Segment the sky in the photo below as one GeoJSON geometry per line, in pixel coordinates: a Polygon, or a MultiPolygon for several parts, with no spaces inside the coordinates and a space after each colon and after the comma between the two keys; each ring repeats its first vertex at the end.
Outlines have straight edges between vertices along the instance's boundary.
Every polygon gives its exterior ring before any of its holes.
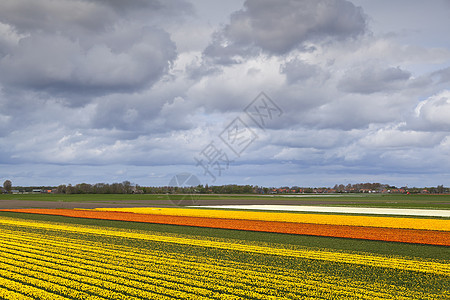
{"type": "Polygon", "coordinates": [[[448,35],[450,7],[449,0],[418,1],[318,0],[234,0],[228,1],[190,0],[1,0],[0,5],[0,182],[9,179],[16,186],[30,186],[127,181],[144,186],[166,186],[179,174],[194,174],[202,185],[234,184],[268,186],[331,186],[342,183],[379,182],[399,186],[450,186],[450,39],[448,35]]]}

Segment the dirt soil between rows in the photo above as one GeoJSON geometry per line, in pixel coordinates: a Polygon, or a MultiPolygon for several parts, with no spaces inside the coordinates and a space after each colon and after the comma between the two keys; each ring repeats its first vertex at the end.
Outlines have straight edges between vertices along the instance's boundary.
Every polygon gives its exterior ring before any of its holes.
{"type": "MultiPolygon", "coordinates": [[[[92,202],[77,202],[55,201],[40,201],[18,200],[0,200],[0,209],[38,208],[55,209],[62,209],[85,208],[89,209],[96,208],[104,208],[109,207],[113,208],[120,207],[176,207],[177,205],[168,198],[167,199],[157,200],[130,200],[114,201],[92,202]]],[[[366,204],[374,203],[371,201],[342,201],[312,200],[290,199],[272,199],[268,197],[267,199],[231,199],[197,200],[193,204],[201,206],[216,205],[343,205],[366,204]]]]}

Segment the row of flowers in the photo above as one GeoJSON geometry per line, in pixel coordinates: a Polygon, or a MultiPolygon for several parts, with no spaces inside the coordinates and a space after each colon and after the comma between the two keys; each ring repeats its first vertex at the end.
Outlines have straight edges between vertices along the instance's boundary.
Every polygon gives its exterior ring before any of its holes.
{"type": "MultiPolygon", "coordinates": [[[[83,218],[115,220],[167,224],[202,227],[270,232],[335,237],[386,241],[450,246],[450,232],[443,230],[426,230],[362,226],[320,224],[270,221],[214,218],[165,215],[154,215],[125,212],[85,210],[51,209],[21,209],[16,211],[31,213],[58,215],[83,218]]],[[[441,221],[450,222],[447,220],[431,220],[429,221],[441,221]]],[[[420,223],[426,219],[417,219],[420,223]]],[[[319,215],[309,215],[314,217],[319,215]]]]}
{"type": "Polygon", "coordinates": [[[126,238],[131,238],[146,241],[151,241],[220,249],[265,254],[311,259],[357,264],[376,267],[383,267],[401,269],[420,272],[439,274],[450,274],[450,265],[448,264],[430,261],[422,261],[400,258],[394,258],[377,255],[366,255],[324,251],[322,250],[316,251],[301,249],[295,249],[277,248],[270,246],[263,246],[256,244],[231,242],[221,239],[214,239],[210,238],[206,239],[196,236],[189,237],[185,236],[155,234],[144,231],[137,231],[102,228],[101,227],[72,225],[53,223],[38,222],[1,218],[0,224],[4,224],[37,228],[48,229],[93,235],[126,238]]]}
{"type": "MultiPolygon", "coordinates": [[[[314,275],[315,279],[307,278],[312,276],[302,272],[291,272],[284,270],[284,275],[276,274],[282,270],[261,269],[253,270],[250,264],[242,265],[232,264],[225,262],[223,266],[217,265],[213,262],[194,262],[187,260],[183,257],[164,258],[160,252],[156,255],[130,254],[131,251],[112,253],[90,247],[79,248],[78,254],[68,243],[62,243],[55,248],[50,241],[40,245],[35,241],[28,239],[14,239],[5,242],[1,248],[3,255],[0,261],[5,260],[12,265],[23,265],[30,264],[32,271],[45,274],[52,274],[63,277],[75,282],[86,282],[81,276],[91,277],[87,284],[97,285],[92,278],[135,287],[144,290],[153,289],[148,284],[158,285],[159,292],[166,293],[183,298],[190,296],[173,293],[174,283],[177,290],[187,289],[194,294],[216,298],[220,298],[226,293],[239,297],[266,299],[272,296],[291,296],[295,298],[301,295],[317,295],[318,290],[324,292],[331,289],[338,291],[341,279],[314,275]],[[239,278],[234,282],[229,278],[239,278]],[[66,254],[69,248],[70,255],[66,254]],[[202,289],[194,286],[202,286],[202,289]]],[[[373,296],[386,296],[385,294],[366,290],[365,284],[358,284],[357,287],[347,286],[340,294],[354,293],[361,294],[369,294],[373,296]]],[[[109,289],[118,290],[109,285],[109,289]]]]}
{"type": "Polygon", "coordinates": [[[132,207],[131,207],[126,208],[96,208],[95,211],[104,211],[127,212],[142,214],[159,215],[184,216],[195,217],[216,218],[235,219],[268,221],[321,224],[355,226],[362,226],[392,228],[450,231],[450,220],[439,219],[403,217],[364,216],[341,215],[329,214],[307,214],[301,213],[279,212],[251,211],[209,209],[171,208],[132,207]]]}
{"type": "Polygon", "coordinates": [[[171,235],[159,233],[25,220],[0,217],[0,298],[11,299],[29,298],[52,299],[167,299],[171,298],[272,299],[289,298],[293,299],[325,297],[344,298],[390,299],[395,295],[395,299],[440,299],[438,295],[411,290],[400,285],[389,285],[322,273],[314,270],[315,261],[327,261],[338,267],[349,268],[360,265],[373,268],[375,272],[391,272],[395,270],[439,276],[450,274],[448,265],[436,262],[320,250],[304,249],[289,249],[268,244],[263,245],[256,243],[181,235],[171,235]],[[274,256],[301,261],[302,267],[282,268],[268,264],[254,263],[216,257],[206,257],[191,251],[184,253],[168,252],[144,247],[133,247],[104,242],[114,238],[179,245],[189,248],[228,251],[269,258],[274,256]],[[88,238],[74,238],[74,234],[88,238]]]}

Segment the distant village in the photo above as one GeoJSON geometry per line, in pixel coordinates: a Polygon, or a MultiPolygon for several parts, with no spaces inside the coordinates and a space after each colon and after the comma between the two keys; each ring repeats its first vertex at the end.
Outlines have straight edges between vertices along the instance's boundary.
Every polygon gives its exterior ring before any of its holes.
{"type": "Polygon", "coordinates": [[[210,186],[206,185],[190,186],[183,186],[179,187],[175,186],[147,187],[137,185],[127,181],[112,184],[102,183],[90,184],[84,183],[73,185],[70,184],[66,185],[53,186],[29,187],[13,186],[11,181],[7,180],[0,189],[1,193],[16,194],[186,194],[190,193],[203,194],[250,194],[273,195],[318,194],[337,194],[350,193],[354,194],[358,193],[373,194],[439,194],[450,193],[450,189],[441,185],[434,187],[397,187],[386,184],[376,183],[340,184],[333,187],[301,187],[297,186],[287,187],[264,187],[248,185],[232,185],[210,186]]]}

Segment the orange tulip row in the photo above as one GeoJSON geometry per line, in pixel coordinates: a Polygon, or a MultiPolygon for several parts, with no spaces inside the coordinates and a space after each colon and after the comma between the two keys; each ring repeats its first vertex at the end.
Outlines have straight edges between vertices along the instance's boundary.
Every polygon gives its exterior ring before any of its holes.
{"type": "Polygon", "coordinates": [[[86,210],[54,209],[15,209],[11,211],[40,214],[59,215],[64,216],[84,218],[128,221],[190,226],[266,232],[335,237],[386,241],[410,243],[450,246],[450,232],[448,231],[393,228],[358,226],[302,223],[252,220],[198,217],[166,215],[141,214],[125,212],[86,210]]]}

